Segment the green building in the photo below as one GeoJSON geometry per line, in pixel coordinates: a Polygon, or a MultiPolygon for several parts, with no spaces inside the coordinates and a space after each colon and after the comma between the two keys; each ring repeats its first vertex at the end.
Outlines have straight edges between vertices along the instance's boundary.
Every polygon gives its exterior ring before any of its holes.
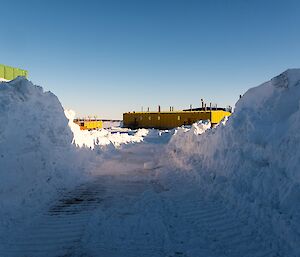
{"type": "Polygon", "coordinates": [[[12,80],[19,76],[23,76],[27,78],[28,76],[28,71],[21,69],[5,65],[1,64],[0,65],[0,78],[7,80],[12,80]]]}

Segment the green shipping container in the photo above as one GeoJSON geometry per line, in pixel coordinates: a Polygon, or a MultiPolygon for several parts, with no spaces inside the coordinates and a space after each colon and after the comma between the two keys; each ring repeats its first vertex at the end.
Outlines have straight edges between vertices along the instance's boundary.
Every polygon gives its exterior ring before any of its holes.
{"type": "Polygon", "coordinates": [[[27,78],[28,74],[28,71],[22,69],[16,68],[9,66],[5,66],[7,65],[0,64],[0,78],[2,78],[8,80],[12,80],[19,76],[23,76],[27,78]]]}
{"type": "Polygon", "coordinates": [[[10,80],[14,79],[14,68],[7,66],[5,66],[5,79],[10,80]]]}
{"type": "Polygon", "coordinates": [[[5,66],[1,64],[0,65],[0,78],[4,78],[5,76],[5,67],[4,69],[5,66]]]}

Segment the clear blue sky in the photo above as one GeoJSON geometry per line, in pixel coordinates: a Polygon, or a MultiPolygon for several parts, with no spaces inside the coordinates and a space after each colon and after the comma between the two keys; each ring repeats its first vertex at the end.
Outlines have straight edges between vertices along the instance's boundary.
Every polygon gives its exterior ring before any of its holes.
{"type": "Polygon", "coordinates": [[[59,98],[65,108],[73,108],[79,116],[90,115],[97,115],[103,118],[121,118],[123,112],[149,107],[155,111],[159,103],[166,111],[171,104],[176,109],[187,108],[191,103],[195,107],[199,105],[201,98],[223,105],[234,105],[239,95],[248,89],[267,80],[288,68],[300,67],[300,1],[253,0],[211,1],[136,0],[78,1],[73,0],[21,1],[1,1],[1,37],[0,44],[1,48],[0,63],[28,69],[32,81],[55,93],[59,98]]]}

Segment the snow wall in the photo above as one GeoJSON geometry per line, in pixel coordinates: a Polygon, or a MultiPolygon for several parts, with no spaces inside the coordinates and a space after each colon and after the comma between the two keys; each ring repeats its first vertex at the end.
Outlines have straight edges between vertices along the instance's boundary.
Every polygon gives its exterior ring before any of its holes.
{"type": "Polygon", "coordinates": [[[269,229],[274,230],[279,240],[275,244],[283,240],[290,244],[290,249],[285,249],[293,256],[300,256],[299,238],[300,230],[300,87],[300,69],[291,69],[263,84],[247,91],[243,97],[238,101],[234,112],[225,125],[221,124],[214,129],[208,130],[204,123],[195,124],[191,130],[187,131],[181,128],[177,130],[170,142],[167,149],[170,159],[169,164],[178,169],[189,171],[200,184],[206,194],[222,194],[232,207],[239,206],[243,210],[248,210],[269,229]]]}
{"type": "Polygon", "coordinates": [[[139,130],[131,134],[118,132],[114,133],[106,130],[96,131],[81,131],[78,125],[72,122],[76,113],[72,111],[65,111],[56,96],[50,92],[44,92],[42,87],[36,86],[25,78],[19,77],[12,81],[0,83],[0,228],[0,238],[9,232],[10,228],[14,227],[18,224],[22,225],[33,215],[46,204],[62,190],[70,188],[86,180],[94,161],[101,161],[100,153],[105,150],[108,152],[123,144],[143,141],[144,136],[148,135],[148,130],[139,130]],[[89,151],[95,148],[99,151],[89,151]]]}
{"type": "Polygon", "coordinates": [[[9,228],[12,223],[24,223],[27,217],[35,213],[41,204],[45,204],[50,199],[61,189],[79,182],[84,176],[80,170],[82,166],[78,157],[76,146],[72,145],[73,135],[68,125],[68,121],[64,114],[64,111],[57,97],[50,92],[43,92],[42,88],[34,85],[26,79],[20,77],[12,81],[0,83],[0,225],[1,229],[0,234],[5,234],[5,230],[9,228]]]}

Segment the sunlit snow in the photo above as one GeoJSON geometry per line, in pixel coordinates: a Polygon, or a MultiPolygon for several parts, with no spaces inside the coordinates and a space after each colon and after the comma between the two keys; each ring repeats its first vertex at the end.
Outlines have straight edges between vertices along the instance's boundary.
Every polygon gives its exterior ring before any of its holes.
{"type": "Polygon", "coordinates": [[[72,122],[76,114],[70,110],[64,110],[56,96],[22,78],[0,83],[0,256],[78,256],[125,257],[154,256],[217,257],[300,256],[300,177],[299,169],[300,159],[300,69],[292,69],[259,86],[251,89],[236,103],[235,111],[230,118],[211,129],[209,121],[201,121],[189,127],[183,127],[168,131],[148,130],[130,130],[122,128],[82,131],[72,122]]]}

